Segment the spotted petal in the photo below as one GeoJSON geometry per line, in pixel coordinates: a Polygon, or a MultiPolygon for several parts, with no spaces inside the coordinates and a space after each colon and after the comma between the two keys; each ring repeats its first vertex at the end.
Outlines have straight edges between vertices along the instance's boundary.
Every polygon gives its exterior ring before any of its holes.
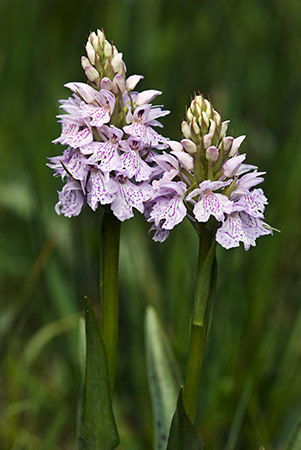
{"type": "Polygon", "coordinates": [[[55,210],[58,215],[62,214],[67,217],[78,216],[80,213],[84,204],[84,199],[80,184],[74,181],[70,181],[66,183],[61,192],[58,192],[59,196],[59,201],[55,206],[55,210]]]}
{"type": "Polygon", "coordinates": [[[65,143],[69,145],[74,148],[78,148],[82,146],[86,145],[92,142],[93,140],[93,136],[92,131],[90,128],[86,127],[72,135],[70,135],[65,139],[65,143]]]}
{"type": "Polygon", "coordinates": [[[81,155],[79,151],[76,151],[66,166],[67,171],[71,174],[74,179],[79,180],[84,180],[86,177],[88,172],[87,163],[87,159],[83,156],[81,155]]]}
{"type": "Polygon", "coordinates": [[[150,219],[154,221],[156,226],[161,225],[163,229],[171,230],[184,219],[187,211],[183,201],[179,196],[175,196],[170,199],[165,198],[159,199],[157,203],[155,204],[151,213],[150,214],[150,219]]]}
{"type": "Polygon", "coordinates": [[[135,178],[137,182],[149,180],[152,173],[151,167],[145,162],[142,159],[137,151],[128,151],[123,153],[121,157],[122,165],[122,172],[124,172],[128,178],[136,177],[135,178]]]}
{"type": "Polygon", "coordinates": [[[67,122],[63,120],[61,121],[62,127],[62,131],[60,136],[56,139],[52,141],[55,144],[59,142],[63,145],[66,145],[72,136],[76,136],[79,130],[79,126],[76,124],[67,122]]]}
{"type": "Polygon", "coordinates": [[[263,213],[265,209],[265,205],[269,202],[264,194],[262,189],[255,189],[247,194],[239,196],[237,201],[235,201],[235,211],[241,211],[245,212],[251,216],[257,218],[264,218],[263,213]]]}
{"type": "Polygon", "coordinates": [[[242,222],[240,217],[239,217],[238,213],[228,216],[222,225],[217,231],[216,236],[216,241],[222,246],[227,249],[231,248],[238,247],[241,241],[243,242],[245,238],[242,226],[242,222]]]}
{"type": "Polygon", "coordinates": [[[273,233],[271,228],[269,227],[261,220],[244,213],[240,213],[241,223],[242,221],[242,226],[245,238],[244,239],[244,246],[246,251],[252,246],[256,246],[256,239],[261,236],[271,234],[273,233]]]}
{"type": "Polygon", "coordinates": [[[107,108],[106,108],[102,106],[98,107],[93,105],[87,104],[82,104],[81,108],[84,114],[84,117],[89,117],[91,118],[90,125],[93,126],[100,127],[110,121],[110,114],[107,108]]]}
{"type": "Polygon", "coordinates": [[[99,203],[103,205],[112,203],[116,197],[116,192],[118,189],[117,183],[109,177],[109,174],[104,174],[99,170],[91,170],[91,174],[89,180],[87,189],[88,191],[87,198],[87,202],[91,209],[95,211],[97,208],[99,203]]]}
{"type": "Polygon", "coordinates": [[[139,186],[132,183],[128,180],[118,183],[119,189],[116,194],[116,199],[112,202],[111,208],[116,217],[121,221],[128,219],[134,216],[133,208],[136,208],[139,212],[143,213],[144,209],[143,200],[144,202],[144,193],[140,190],[139,186]]]}
{"type": "Polygon", "coordinates": [[[121,169],[121,159],[117,149],[117,146],[113,144],[109,141],[103,143],[99,142],[92,142],[94,143],[89,145],[90,149],[93,145],[93,154],[89,158],[87,162],[91,164],[98,163],[98,167],[104,172],[109,172],[115,170],[121,169]]]}
{"type": "Polygon", "coordinates": [[[212,214],[218,221],[224,221],[224,213],[232,213],[232,208],[233,202],[231,201],[225,196],[221,194],[217,194],[208,190],[203,193],[201,198],[195,205],[193,211],[195,218],[200,222],[207,222],[212,214]]]}

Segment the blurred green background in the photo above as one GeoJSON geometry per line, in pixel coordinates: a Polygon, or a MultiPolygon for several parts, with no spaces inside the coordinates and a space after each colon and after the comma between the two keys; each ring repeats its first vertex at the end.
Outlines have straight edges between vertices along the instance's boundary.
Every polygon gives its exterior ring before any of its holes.
{"type": "MultiPolygon", "coordinates": [[[[257,246],[246,253],[243,249],[218,250],[219,288],[203,373],[200,407],[200,428],[208,450],[221,450],[281,449],[300,412],[300,364],[301,348],[300,279],[301,257],[300,249],[301,91],[301,6],[300,0],[246,0],[239,2],[232,0],[201,1],[125,0],[95,1],[87,0],[0,0],[0,226],[0,277],[1,291],[0,330],[0,450],[69,450],[76,448],[76,407],[81,382],[78,361],[78,315],[83,309],[83,295],[88,295],[99,313],[98,285],[100,214],[85,209],[81,216],[72,220],[56,216],[54,209],[61,183],[45,165],[46,157],[60,154],[61,148],[50,143],[61,132],[55,116],[58,112],[58,99],[69,96],[63,84],[69,81],[85,81],[80,60],[89,31],[101,27],[124,55],[129,74],[144,74],[140,89],[158,88],[164,92],[159,100],[172,112],[164,121],[164,134],[178,140],[181,136],[180,123],[191,94],[198,90],[209,96],[224,120],[230,118],[234,136],[248,134],[242,150],[248,152],[248,162],[267,172],[264,188],[270,201],[266,213],[266,221],[281,230],[281,234],[259,239],[257,246]]],[[[121,310],[120,319],[120,357],[118,363],[118,391],[115,401],[123,450],[152,449],[152,426],[143,341],[144,308],[151,302],[159,312],[182,370],[185,366],[188,341],[188,328],[196,260],[197,237],[189,223],[180,224],[164,244],[155,244],[149,239],[143,218],[138,216],[122,226],[120,273],[121,310]]]]}

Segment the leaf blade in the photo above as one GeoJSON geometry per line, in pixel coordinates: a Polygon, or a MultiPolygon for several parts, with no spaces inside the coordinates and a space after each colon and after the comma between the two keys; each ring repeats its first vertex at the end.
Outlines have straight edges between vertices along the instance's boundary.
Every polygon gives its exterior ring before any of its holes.
{"type": "Polygon", "coordinates": [[[176,405],[177,395],[181,381],[177,364],[170,345],[163,331],[159,322],[154,308],[149,306],[146,311],[145,328],[146,355],[147,361],[147,369],[152,402],[154,429],[154,449],[166,449],[168,435],[172,418],[176,405]]]}
{"type": "Polygon", "coordinates": [[[178,398],[177,407],[172,420],[169,437],[168,441],[167,450],[204,450],[203,440],[202,438],[194,426],[190,421],[185,411],[183,403],[182,392],[182,387],[178,398]]]}
{"type": "Polygon", "coordinates": [[[89,299],[85,296],[86,335],[86,355],[85,382],[83,392],[81,425],[79,441],[79,448],[87,450],[112,450],[116,448],[119,443],[119,438],[113,413],[110,394],[106,354],[103,342],[93,310],[89,299]]]}

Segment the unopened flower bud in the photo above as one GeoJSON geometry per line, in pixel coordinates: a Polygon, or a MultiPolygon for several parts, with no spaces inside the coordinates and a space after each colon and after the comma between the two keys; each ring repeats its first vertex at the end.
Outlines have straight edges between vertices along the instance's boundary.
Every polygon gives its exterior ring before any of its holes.
{"type": "Polygon", "coordinates": [[[190,108],[188,108],[186,115],[187,120],[190,121],[192,120],[193,116],[193,114],[190,108]]]}
{"type": "Polygon", "coordinates": [[[114,77],[113,81],[113,85],[114,83],[115,85],[120,91],[122,94],[125,90],[125,80],[123,76],[119,74],[118,74],[114,77]]]}
{"type": "Polygon", "coordinates": [[[211,133],[213,135],[216,133],[217,129],[217,125],[215,121],[211,119],[210,118],[210,122],[209,133],[211,133]]]}
{"type": "Polygon", "coordinates": [[[81,59],[81,63],[83,68],[85,71],[86,75],[89,80],[89,81],[94,82],[99,79],[100,76],[97,70],[91,65],[90,60],[86,57],[82,57],[81,59]]]}
{"type": "Polygon", "coordinates": [[[198,125],[195,117],[193,117],[191,123],[190,122],[190,127],[192,135],[195,134],[193,135],[199,136],[200,134],[200,127],[198,125]]]}
{"type": "Polygon", "coordinates": [[[100,30],[98,28],[97,33],[98,41],[102,47],[103,47],[105,39],[104,33],[100,30]]]}
{"type": "Polygon", "coordinates": [[[98,47],[99,47],[98,43],[99,43],[98,37],[95,32],[92,32],[89,37],[88,40],[96,52],[97,50],[98,52],[98,47]]]}
{"type": "Polygon", "coordinates": [[[220,114],[216,111],[215,110],[213,111],[214,121],[215,121],[217,126],[219,126],[221,122],[221,118],[220,114]]]}
{"type": "Polygon", "coordinates": [[[112,45],[106,40],[105,39],[103,46],[104,57],[105,56],[107,58],[112,56],[112,45]]]}
{"type": "Polygon", "coordinates": [[[119,73],[122,66],[122,53],[119,53],[113,57],[111,62],[113,69],[115,73],[119,73]]]}
{"type": "Polygon", "coordinates": [[[203,110],[201,114],[202,120],[202,128],[205,124],[205,126],[208,130],[209,126],[209,119],[205,112],[203,110]]]}
{"type": "Polygon", "coordinates": [[[92,65],[96,64],[95,63],[95,51],[92,45],[89,40],[88,40],[85,48],[89,59],[92,65]]]}
{"type": "Polygon", "coordinates": [[[234,138],[229,136],[224,138],[223,138],[222,142],[223,148],[225,152],[229,152],[232,146],[232,145],[234,138]]]}
{"type": "Polygon", "coordinates": [[[94,82],[96,82],[99,78],[99,74],[97,70],[94,67],[90,66],[92,67],[88,67],[85,69],[85,73],[89,81],[94,82]]]}
{"type": "Polygon", "coordinates": [[[203,136],[203,145],[204,149],[206,149],[211,145],[213,134],[211,133],[209,133],[203,136]]]}
{"type": "Polygon", "coordinates": [[[130,91],[132,91],[136,86],[140,80],[144,78],[143,76],[139,75],[133,75],[129,77],[128,77],[126,81],[126,88],[130,91]]]}
{"type": "Polygon", "coordinates": [[[182,131],[183,134],[185,138],[190,139],[191,137],[191,135],[190,128],[187,122],[186,121],[182,121],[181,127],[182,131]]]}
{"type": "Polygon", "coordinates": [[[108,77],[104,77],[101,81],[101,89],[111,90],[112,88],[112,82],[108,77]]]}
{"type": "Polygon", "coordinates": [[[199,95],[195,97],[196,100],[198,104],[200,109],[202,110],[200,111],[205,111],[206,109],[206,105],[204,100],[203,95],[199,95]]]}
{"type": "Polygon", "coordinates": [[[246,137],[245,134],[234,139],[233,142],[229,155],[232,156],[236,155],[240,146],[246,137]]]}
{"type": "Polygon", "coordinates": [[[219,155],[219,151],[217,147],[215,146],[210,146],[206,151],[206,159],[213,162],[217,161],[219,155]]]}
{"type": "Polygon", "coordinates": [[[184,139],[180,141],[183,147],[186,152],[192,155],[197,152],[196,151],[197,149],[195,143],[189,139],[184,139]]]}
{"type": "Polygon", "coordinates": [[[172,149],[170,150],[177,151],[183,151],[183,147],[182,147],[181,143],[180,143],[177,141],[170,140],[167,142],[168,146],[172,149]]]}
{"type": "Polygon", "coordinates": [[[220,137],[223,138],[225,135],[228,128],[228,126],[230,122],[230,120],[226,120],[228,121],[223,121],[222,124],[220,133],[220,137]]]}
{"type": "Polygon", "coordinates": [[[211,118],[213,115],[213,109],[211,104],[206,98],[204,101],[206,105],[206,111],[205,111],[208,118],[211,118]]]}
{"type": "Polygon", "coordinates": [[[118,54],[118,50],[115,45],[112,45],[112,55],[115,56],[118,54]]]}
{"type": "Polygon", "coordinates": [[[201,113],[201,109],[197,102],[196,97],[191,103],[190,108],[193,114],[194,115],[198,117],[199,117],[201,113]]]}

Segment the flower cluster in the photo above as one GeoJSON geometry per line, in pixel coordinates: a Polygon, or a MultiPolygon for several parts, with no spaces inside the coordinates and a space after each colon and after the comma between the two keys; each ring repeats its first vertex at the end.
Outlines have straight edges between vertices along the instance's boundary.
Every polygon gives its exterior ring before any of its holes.
{"type": "Polygon", "coordinates": [[[154,231],[153,240],[163,242],[167,237],[171,229],[178,224],[187,216],[200,233],[202,223],[214,230],[216,241],[227,249],[238,246],[242,242],[246,251],[255,244],[256,238],[262,235],[271,234],[273,229],[263,221],[265,207],[267,200],[262,190],[254,187],[263,181],[264,172],[258,172],[257,167],[243,163],[247,155],[238,152],[245,136],[235,138],[226,135],[229,121],[222,122],[220,115],[213,108],[210,102],[201,95],[197,95],[193,99],[186,113],[186,120],[182,122],[182,130],[184,137],[181,142],[169,141],[168,144],[171,150],[155,157],[157,163],[164,171],[163,177],[152,182],[152,197],[145,209],[145,215],[148,221],[153,224],[150,231],[154,231]]]}
{"type": "Polygon", "coordinates": [[[170,111],[163,111],[161,106],[152,106],[151,101],[162,92],[155,90],[147,90],[139,93],[134,89],[143,76],[134,75],[126,78],[126,67],[120,52],[105,39],[104,33],[99,30],[90,34],[86,47],[87,57],[82,57],[82,64],[89,83],[74,82],[64,85],[72,91],[72,96],[65,100],[60,101],[60,107],[66,113],[58,116],[62,126],[62,134],[52,142],[67,146],[62,155],[50,158],[48,166],[54,170],[54,176],[60,176],[65,182],[62,191],[58,192],[59,200],[55,208],[57,213],[70,217],[78,215],[86,203],[95,211],[99,205],[109,205],[116,217],[122,221],[133,216],[133,207],[144,213],[144,202],[150,198],[150,179],[159,171],[154,158],[155,154],[154,149],[163,149],[168,147],[167,140],[153,129],[154,126],[162,126],[157,119],[166,115],[170,111]]]}

